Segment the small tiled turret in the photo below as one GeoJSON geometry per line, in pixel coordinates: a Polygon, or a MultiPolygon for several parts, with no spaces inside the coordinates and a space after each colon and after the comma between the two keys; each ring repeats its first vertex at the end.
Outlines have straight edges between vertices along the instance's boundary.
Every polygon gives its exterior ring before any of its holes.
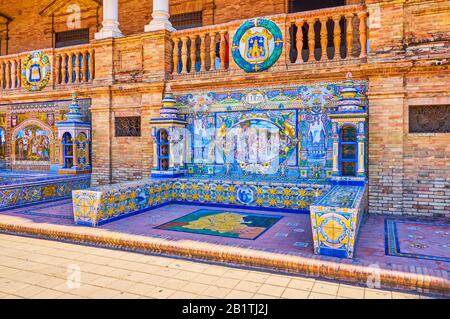
{"type": "Polygon", "coordinates": [[[340,112],[359,111],[361,103],[358,96],[358,92],[356,88],[352,79],[352,73],[348,72],[346,77],[346,81],[344,82],[344,86],[340,92],[341,97],[337,103],[339,113],[340,112]]]}
{"type": "Polygon", "coordinates": [[[173,97],[173,92],[172,94],[170,85],[167,85],[165,91],[164,97],[162,101],[162,107],[160,110],[160,114],[161,118],[170,119],[178,119],[178,109],[174,106],[176,101],[173,97]]]}

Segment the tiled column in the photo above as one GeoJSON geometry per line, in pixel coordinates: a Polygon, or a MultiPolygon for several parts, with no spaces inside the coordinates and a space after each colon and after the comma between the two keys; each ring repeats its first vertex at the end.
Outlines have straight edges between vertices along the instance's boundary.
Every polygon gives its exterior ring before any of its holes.
{"type": "Polygon", "coordinates": [[[365,146],[366,140],[365,127],[365,123],[363,122],[359,122],[357,128],[358,155],[357,160],[357,175],[360,176],[365,176],[365,146]]]}
{"type": "Polygon", "coordinates": [[[145,26],[145,32],[165,30],[172,32],[175,31],[169,19],[169,0],[153,0],[153,6],[152,19],[149,24],[145,26]]]}
{"type": "Polygon", "coordinates": [[[118,15],[118,0],[103,0],[103,20],[102,24],[103,26],[101,30],[97,33],[95,33],[95,39],[98,40],[109,38],[121,37],[122,34],[119,28],[118,15]]]}
{"type": "Polygon", "coordinates": [[[332,151],[333,149],[332,158],[332,175],[335,176],[339,176],[339,141],[338,128],[338,124],[333,122],[332,127],[332,140],[333,146],[332,151]]]}

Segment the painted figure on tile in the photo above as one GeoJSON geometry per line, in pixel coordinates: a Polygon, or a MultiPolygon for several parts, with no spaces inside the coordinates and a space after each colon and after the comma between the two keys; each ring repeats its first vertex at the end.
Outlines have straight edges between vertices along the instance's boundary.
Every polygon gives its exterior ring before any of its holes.
{"type": "Polygon", "coordinates": [[[4,159],[5,158],[6,146],[6,139],[5,132],[4,128],[0,127],[0,159],[4,159]]]}
{"type": "Polygon", "coordinates": [[[16,160],[41,161],[48,161],[50,158],[50,141],[48,132],[45,131],[36,126],[31,126],[25,128],[17,133],[15,142],[16,144],[16,160]]]}

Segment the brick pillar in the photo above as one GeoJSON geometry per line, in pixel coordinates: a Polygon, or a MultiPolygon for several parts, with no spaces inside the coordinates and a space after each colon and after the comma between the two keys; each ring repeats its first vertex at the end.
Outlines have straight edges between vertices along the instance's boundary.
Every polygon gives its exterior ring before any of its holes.
{"type": "Polygon", "coordinates": [[[161,108],[161,104],[163,93],[164,87],[162,83],[160,87],[155,87],[155,91],[148,93],[144,94],[142,98],[141,119],[142,152],[142,177],[149,177],[151,174],[151,168],[153,167],[154,155],[154,144],[151,132],[150,119],[153,118],[159,117],[159,109],[161,108]]]}
{"type": "Polygon", "coordinates": [[[403,76],[376,75],[369,78],[369,89],[368,93],[369,105],[369,146],[368,150],[369,164],[369,212],[373,213],[402,214],[403,206],[403,127],[405,97],[403,76]]]}
{"type": "Polygon", "coordinates": [[[107,92],[101,96],[95,97],[92,100],[91,110],[92,116],[92,176],[91,181],[92,185],[98,185],[111,183],[112,178],[112,173],[111,169],[112,165],[111,160],[111,143],[113,135],[113,122],[111,110],[111,92],[107,92]]]}
{"type": "Polygon", "coordinates": [[[164,29],[160,31],[146,33],[143,45],[143,81],[148,82],[157,82],[165,80],[170,72],[172,61],[172,46],[170,33],[164,29]]]}

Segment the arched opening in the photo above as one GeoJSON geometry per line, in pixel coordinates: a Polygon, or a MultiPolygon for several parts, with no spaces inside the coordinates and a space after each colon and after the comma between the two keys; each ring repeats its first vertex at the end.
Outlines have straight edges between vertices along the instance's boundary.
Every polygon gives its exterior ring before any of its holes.
{"type": "Polygon", "coordinates": [[[168,170],[169,168],[169,143],[168,134],[167,130],[163,129],[160,129],[157,134],[157,139],[158,161],[158,170],[168,170]]]}
{"type": "Polygon", "coordinates": [[[340,174],[343,176],[356,176],[357,164],[357,144],[356,127],[351,125],[347,125],[342,127],[340,137],[340,150],[339,154],[340,164],[340,174]]]}
{"type": "Polygon", "coordinates": [[[72,137],[70,133],[67,132],[63,135],[62,139],[63,151],[63,168],[72,168],[73,166],[73,148],[72,137]]]}

